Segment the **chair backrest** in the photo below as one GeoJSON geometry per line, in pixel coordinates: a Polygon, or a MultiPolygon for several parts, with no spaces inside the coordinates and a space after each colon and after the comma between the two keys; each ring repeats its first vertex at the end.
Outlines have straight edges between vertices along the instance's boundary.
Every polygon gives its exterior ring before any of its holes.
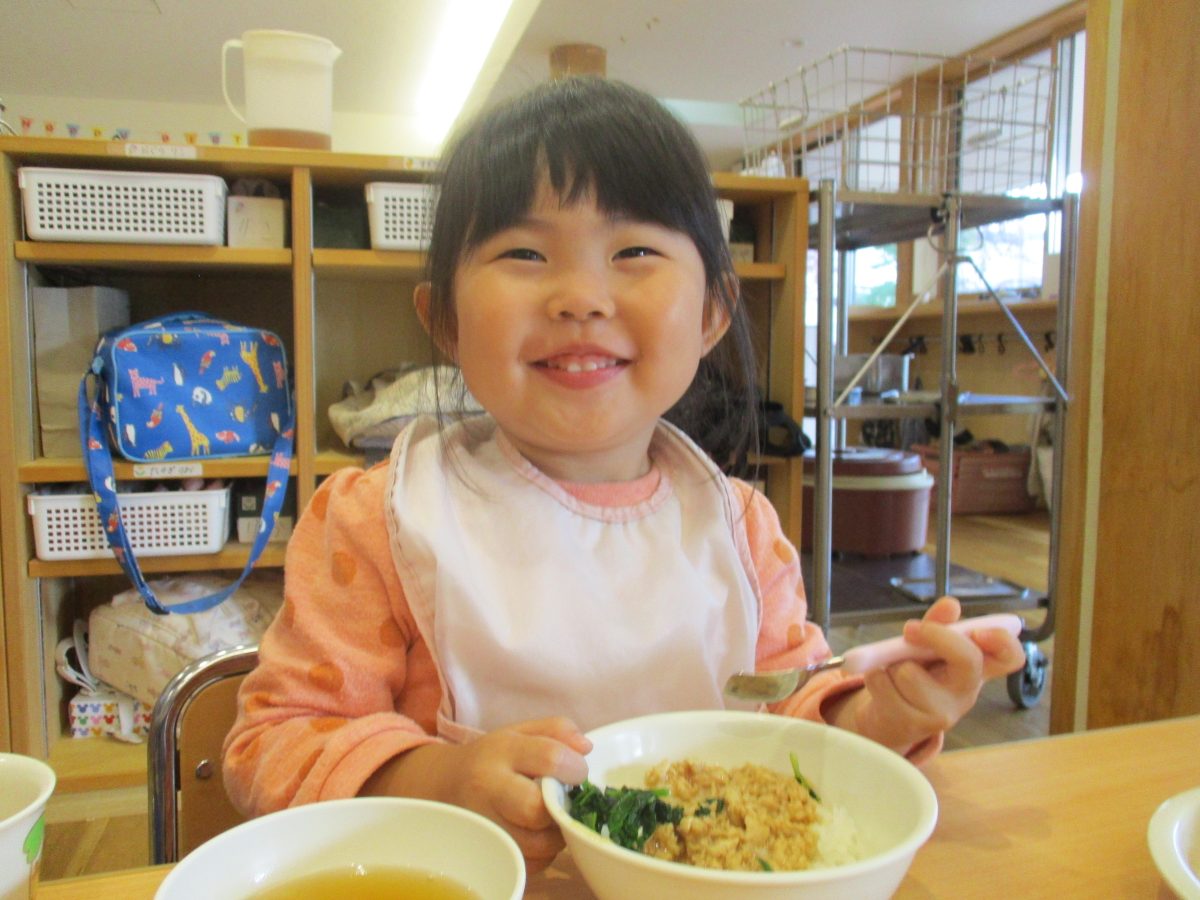
{"type": "Polygon", "coordinates": [[[209,655],[188,665],[170,681],[153,709],[149,735],[149,816],[152,862],[156,864],[175,862],[208,839],[246,819],[233,806],[225,792],[221,771],[221,746],[236,717],[236,694],[243,677],[257,665],[258,646],[238,646],[209,655]]]}

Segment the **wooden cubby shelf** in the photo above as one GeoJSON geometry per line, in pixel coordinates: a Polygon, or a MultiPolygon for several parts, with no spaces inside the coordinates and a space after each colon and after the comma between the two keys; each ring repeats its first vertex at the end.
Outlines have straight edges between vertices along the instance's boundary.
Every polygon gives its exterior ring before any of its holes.
{"type": "MultiPolygon", "coordinates": [[[[428,360],[430,347],[409,300],[427,265],[424,252],[318,246],[323,206],[360,203],[366,217],[365,185],[375,181],[418,182],[428,177],[401,157],[220,147],[177,148],[178,154],[139,156],[136,145],[101,141],[0,136],[0,338],[8,358],[0,370],[0,514],[0,572],[4,596],[0,619],[4,664],[0,669],[0,748],[49,759],[60,775],[59,791],[72,792],[145,785],[145,749],[102,739],[71,740],[64,730],[66,702],[73,690],[54,675],[54,648],[72,622],[127,584],[114,558],[51,562],[36,558],[25,496],[43,485],[87,482],[83,459],[40,454],[31,288],[44,284],[101,284],[127,291],[132,322],[192,309],[277,331],[287,344],[296,406],[296,439],[290,487],[301,511],[323,479],[343,468],[364,465],[365,455],[341,445],[326,410],[343,396],[343,386],[406,362],[428,360]],[[224,179],[263,178],[275,184],[290,205],[287,247],[272,249],[127,243],[41,242],[26,239],[16,170],[24,166],[218,175],[224,179]]],[[[765,393],[800,418],[803,398],[802,369],[795,349],[803,345],[802,297],[807,236],[807,183],[801,179],[750,178],[720,173],[712,177],[719,196],[732,200],[756,225],[755,261],[735,264],[763,355],[760,372],[765,393]]],[[[192,476],[253,481],[266,477],[267,457],[210,460],[166,470],[118,460],[113,468],[119,481],[192,476]]],[[[756,461],[786,530],[799,542],[801,492],[800,459],[763,458],[756,461]]],[[[231,540],[218,554],[139,558],[146,575],[242,570],[250,547],[231,540]]],[[[257,565],[262,569],[282,567],[286,544],[272,542],[257,565]]]]}

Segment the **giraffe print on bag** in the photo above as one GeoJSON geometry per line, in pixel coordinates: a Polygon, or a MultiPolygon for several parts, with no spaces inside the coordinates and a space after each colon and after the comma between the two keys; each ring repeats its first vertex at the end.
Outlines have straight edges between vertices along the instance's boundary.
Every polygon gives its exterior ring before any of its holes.
{"type": "Polygon", "coordinates": [[[182,405],[177,405],[175,410],[182,419],[191,439],[191,456],[209,455],[211,451],[209,438],[197,429],[182,405]]]}
{"type": "Polygon", "coordinates": [[[260,393],[268,393],[268,388],[261,373],[258,360],[258,342],[240,342],[240,356],[250,369],[258,385],[260,393]]]}

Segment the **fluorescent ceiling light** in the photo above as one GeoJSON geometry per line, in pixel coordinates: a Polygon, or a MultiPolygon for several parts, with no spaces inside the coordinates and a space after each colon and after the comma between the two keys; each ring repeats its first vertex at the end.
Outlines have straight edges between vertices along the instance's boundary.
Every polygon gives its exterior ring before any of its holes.
{"type": "Polygon", "coordinates": [[[440,145],[463,106],[508,13],[513,0],[452,0],[443,4],[442,17],[417,96],[416,107],[421,130],[427,139],[440,145]]]}

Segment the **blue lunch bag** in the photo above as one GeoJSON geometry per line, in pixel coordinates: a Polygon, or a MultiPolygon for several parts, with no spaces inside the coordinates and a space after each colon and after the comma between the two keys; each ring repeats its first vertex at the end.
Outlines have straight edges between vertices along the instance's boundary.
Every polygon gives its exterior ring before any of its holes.
{"type": "Polygon", "coordinates": [[[83,453],[100,518],[115,556],[150,608],[156,612],[198,612],[220,603],[237,589],[264,550],[286,493],[294,436],[294,408],[284,345],[276,334],[192,312],[185,312],[116,329],[100,338],[90,370],[81,378],[78,405],[83,453]],[[242,576],[228,588],[209,596],[164,608],[143,577],[121,520],[113,467],[113,449],[128,461],[150,463],[270,454],[264,505],[258,533],[242,576]]]}

